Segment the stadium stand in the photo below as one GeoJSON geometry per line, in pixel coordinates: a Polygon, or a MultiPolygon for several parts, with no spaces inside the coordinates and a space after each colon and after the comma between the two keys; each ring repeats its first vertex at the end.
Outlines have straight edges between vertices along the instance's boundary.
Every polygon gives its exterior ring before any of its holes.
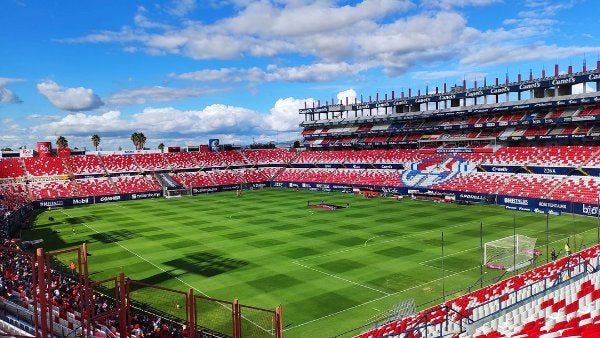
{"type": "Polygon", "coordinates": [[[78,179],[74,181],[78,188],[79,193],[77,194],[81,197],[112,195],[116,194],[117,192],[115,185],[110,177],[101,177],[99,178],[94,178],[78,179]]]}
{"type": "Polygon", "coordinates": [[[200,168],[200,164],[196,163],[190,154],[186,152],[176,152],[174,153],[167,153],[163,155],[170,168],[175,169],[189,169],[200,168]]]}
{"type": "Polygon", "coordinates": [[[544,337],[581,337],[582,331],[592,337],[600,330],[600,275],[597,271],[599,264],[600,244],[583,251],[539,267],[419,312],[413,315],[386,323],[357,336],[359,338],[400,337],[438,337],[442,336],[483,338],[488,337],[539,337],[545,334],[550,334],[544,337]]]}
{"type": "Polygon", "coordinates": [[[24,159],[25,167],[29,176],[46,176],[65,175],[67,171],[62,158],[54,157],[32,157],[24,159]]]}
{"type": "Polygon", "coordinates": [[[114,182],[117,189],[120,193],[135,193],[155,191],[160,191],[161,189],[160,185],[149,175],[129,175],[125,176],[120,176],[114,177],[114,182]]]}
{"type": "Polygon", "coordinates": [[[104,166],[109,173],[123,173],[138,172],[140,171],[139,167],[135,164],[132,155],[109,155],[107,156],[102,156],[101,160],[104,166]]]}
{"type": "Polygon", "coordinates": [[[168,169],[167,163],[163,157],[163,153],[151,153],[149,154],[136,154],[132,155],[135,162],[142,171],[147,171],[164,170],[168,169]]]}
{"type": "Polygon", "coordinates": [[[286,164],[290,162],[297,154],[297,152],[292,151],[285,149],[277,148],[275,149],[246,149],[242,150],[242,155],[247,159],[249,163],[256,165],[265,165],[282,164],[286,164]]]}
{"type": "Polygon", "coordinates": [[[67,163],[70,170],[74,175],[95,174],[105,174],[106,171],[102,165],[98,156],[94,155],[81,155],[77,156],[72,156],[67,159],[67,163]]]}
{"type": "Polygon", "coordinates": [[[10,178],[21,177],[25,175],[24,166],[20,158],[0,158],[0,178],[10,178]]]}

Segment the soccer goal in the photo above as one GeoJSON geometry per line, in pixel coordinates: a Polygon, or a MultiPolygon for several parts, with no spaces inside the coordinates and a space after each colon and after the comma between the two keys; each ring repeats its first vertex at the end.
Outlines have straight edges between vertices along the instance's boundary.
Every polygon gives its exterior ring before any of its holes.
{"type": "Polygon", "coordinates": [[[164,188],[163,191],[163,196],[166,198],[180,197],[184,196],[188,196],[192,195],[192,189],[170,189],[164,188]]]}
{"type": "Polygon", "coordinates": [[[484,246],[484,265],[489,268],[511,271],[530,265],[538,252],[535,248],[536,239],[522,235],[515,235],[488,242],[484,246]]]}

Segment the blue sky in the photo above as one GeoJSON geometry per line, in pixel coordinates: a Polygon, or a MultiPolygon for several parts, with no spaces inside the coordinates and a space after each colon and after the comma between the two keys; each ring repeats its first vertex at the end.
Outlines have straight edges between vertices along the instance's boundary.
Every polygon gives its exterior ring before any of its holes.
{"type": "Polygon", "coordinates": [[[584,56],[589,69],[595,69],[600,51],[600,36],[597,32],[600,4],[597,0],[570,0],[556,1],[534,0],[363,0],[345,1],[323,0],[183,0],[179,1],[65,0],[2,0],[0,7],[0,147],[34,147],[36,141],[46,140],[54,142],[59,135],[65,136],[72,147],[91,149],[90,135],[100,134],[102,150],[133,149],[129,136],[138,130],[148,137],[147,147],[154,148],[160,143],[183,146],[205,144],[209,138],[220,138],[222,143],[248,144],[252,142],[291,141],[299,137],[301,117],[297,110],[317,100],[326,101],[388,94],[429,89],[460,83],[465,79],[470,87],[476,79],[481,86],[484,76],[488,84],[508,74],[514,80],[520,71],[525,78],[531,69],[538,78],[543,67],[549,75],[557,62],[563,72],[572,64],[575,71],[581,70],[584,56]]]}

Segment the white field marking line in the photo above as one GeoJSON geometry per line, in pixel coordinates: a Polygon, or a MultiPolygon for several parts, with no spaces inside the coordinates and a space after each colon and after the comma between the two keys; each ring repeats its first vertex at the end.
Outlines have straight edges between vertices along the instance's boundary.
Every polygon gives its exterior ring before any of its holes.
{"type": "MultiPolygon", "coordinates": [[[[442,280],[442,278],[438,278],[428,282],[413,286],[409,288],[403,290],[388,294],[378,298],[373,299],[363,303],[323,316],[303,323],[286,328],[284,331],[286,331],[300,327],[320,320],[325,319],[356,308],[375,302],[377,302],[383,299],[414,289],[442,280]]],[[[479,265],[475,267],[471,268],[445,276],[445,278],[450,277],[464,273],[475,269],[479,269],[479,265]]]]}
{"type": "MultiPolygon", "coordinates": [[[[174,276],[163,268],[156,264],[152,262],[118,242],[111,242],[114,243],[123,249],[129,252],[142,260],[155,267],[159,270],[169,275],[174,279],[205,296],[210,298],[207,294],[186,282],[178,277],[174,276]]],[[[247,318],[243,316],[242,317],[251,323],[258,328],[266,332],[270,332],[271,329],[263,327],[247,318]]],[[[87,223],[83,222],[81,224],[98,234],[103,234],[91,226],[90,227],[87,223]]],[[[67,213],[63,210],[60,211],[69,217],[73,217],[67,213]]],[[[227,305],[219,303],[223,308],[229,308],[227,305]]]]}
{"type": "MultiPolygon", "coordinates": [[[[320,255],[310,256],[306,258],[295,260],[297,262],[305,261],[314,259],[324,257],[335,255],[341,253],[343,253],[366,247],[363,245],[357,245],[352,247],[335,251],[333,251],[320,255]]],[[[413,237],[424,234],[440,231],[442,229],[433,229],[431,230],[412,233],[378,242],[376,244],[378,245],[396,241],[413,237]]],[[[465,224],[461,224],[457,225],[448,227],[444,227],[443,229],[451,229],[465,226],[465,224]]],[[[371,247],[372,245],[366,245],[371,247]]]]}
{"type": "Polygon", "coordinates": [[[364,247],[367,247],[368,243],[371,239],[374,239],[380,236],[374,236],[372,237],[367,239],[364,244],[364,247]]]}
{"type": "MultiPolygon", "coordinates": [[[[479,247],[475,247],[477,248],[473,248],[467,249],[450,254],[445,254],[444,257],[449,257],[460,254],[470,251],[479,249],[479,247]]],[[[419,262],[418,264],[430,266],[431,265],[424,264],[433,261],[440,260],[440,257],[436,257],[438,258],[434,258],[427,260],[419,262]]]]}
{"type": "Polygon", "coordinates": [[[295,261],[292,261],[292,263],[300,266],[306,269],[307,269],[326,275],[330,277],[335,278],[354,285],[369,289],[373,291],[381,293],[385,295],[389,295],[389,293],[379,290],[363,284],[349,280],[339,276],[311,267],[300,263],[295,261]]]}
{"type": "MultiPolygon", "coordinates": [[[[118,242],[114,241],[111,243],[113,243],[137,257],[153,266],[159,270],[172,276],[174,279],[179,281],[185,285],[197,291],[208,298],[209,296],[200,290],[194,287],[188,283],[173,275],[160,266],[154,263],[118,242]]],[[[84,222],[81,223],[81,224],[98,234],[102,234],[101,232],[84,222]]],[[[69,217],[73,217],[62,210],[60,211],[69,217]]]]}

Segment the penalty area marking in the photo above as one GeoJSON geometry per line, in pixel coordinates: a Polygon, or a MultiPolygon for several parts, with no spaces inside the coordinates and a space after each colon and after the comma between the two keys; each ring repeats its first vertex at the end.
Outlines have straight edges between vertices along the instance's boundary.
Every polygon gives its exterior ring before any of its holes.
{"type": "Polygon", "coordinates": [[[292,261],[292,263],[300,266],[306,269],[308,269],[328,276],[334,278],[341,280],[345,282],[350,283],[357,286],[369,289],[376,292],[381,293],[385,295],[389,295],[389,293],[376,289],[367,285],[352,281],[336,275],[308,266],[300,263],[296,261],[292,261]]]}
{"type": "MultiPolygon", "coordinates": [[[[380,301],[391,296],[393,296],[418,288],[422,287],[426,285],[438,282],[442,280],[441,277],[434,280],[410,287],[406,289],[391,293],[385,295],[365,302],[330,314],[296,325],[283,329],[286,331],[304,326],[308,324],[328,318],[348,311],[363,306],[376,302],[380,301]]],[[[461,274],[475,269],[479,269],[479,265],[475,267],[471,268],[458,272],[445,276],[446,278],[461,274]]]]}

